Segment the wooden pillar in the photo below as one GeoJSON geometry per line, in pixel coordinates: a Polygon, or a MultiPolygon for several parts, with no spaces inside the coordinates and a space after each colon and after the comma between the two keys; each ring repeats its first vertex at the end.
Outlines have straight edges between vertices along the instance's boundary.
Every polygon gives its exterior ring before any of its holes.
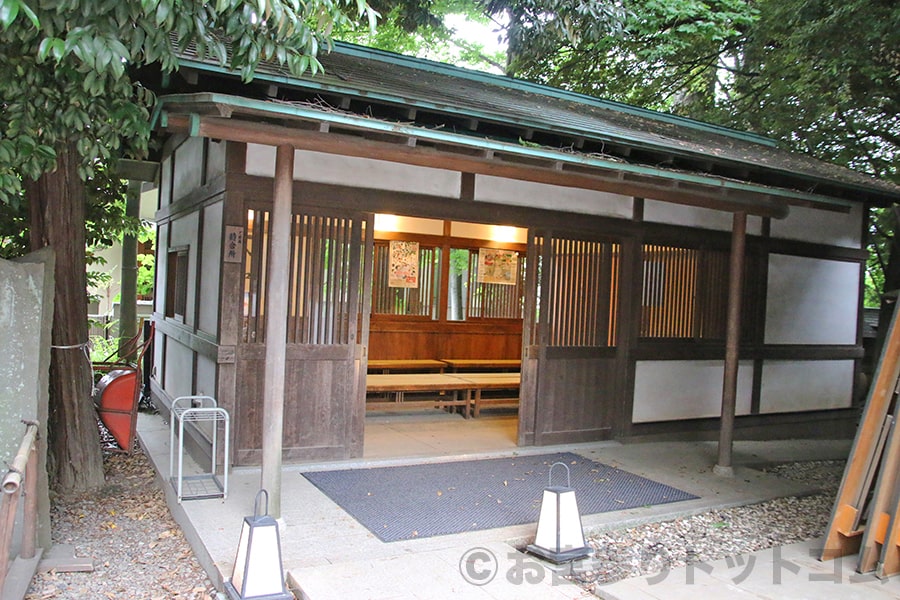
{"type": "Polygon", "coordinates": [[[733,216],[729,277],[726,341],[726,352],[724,368],[722,406],[720,429],[718,461],[714,468],[715,473],[722,476],[733,476],[732,457],[739,363],[739,353],[741,322],[741,308],[743,275],[745,259],[746,225],[747,213],[735,212],[733,216]]]}
{"type": "MultiPolygon", "coordinates": [[[[122,251],[120,301],[119,334],[120,338],[119,347],[120,359],[124,348],[124,343],[137,335],[137,247],[138,241],[136,235],[124,235],[122,243],[122,251]]],[[[129,180],[126,198],[126,216],[134,218],[140,218],[141,181],[135,180],[129,180]]]]}
{"type": "Polygon", "coordinates": [[[267,490],[269,495],[269,514],[275,518],[281,518],[281,489],[284,397],[289,269],[294,149],[290,145],[277,146],[275,169],[271,226],[271,242],[266,311],[265,387],[263,402],[261,487],[267,490]]]}

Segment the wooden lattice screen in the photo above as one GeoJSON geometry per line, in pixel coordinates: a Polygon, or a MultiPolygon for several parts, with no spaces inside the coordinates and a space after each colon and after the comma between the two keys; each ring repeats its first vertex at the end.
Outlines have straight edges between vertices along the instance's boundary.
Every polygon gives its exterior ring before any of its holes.
{"type": "Polygon", "coordinates": [[[518,253],[516,280],[514,284],[487,283],[478,281],[478,272],[479,254],[475,250],[469,254],[467,318],[502,318],[521,319],[523,314],[526,259],[523,253],[518,253]]]}
{"type": "Polygon", "coordinates": [[[723,250],[696,249],[654,245],[644,245],[643,250],[643,271],[641,336],[651,338],[725,339],[727,311],[728,252],[723,250]]]}
{"type": "Polygon", "coordinates": [[[549,346],[573,347],[611,347],[616,345],[616,327],[619,290],[620,248],[618,244],[606,242],[565,239],[552,239],[553,246],[549,296],[551,300],[547,317],[549,324],[549,346]]]}
{"type": "MultiPolygon", "coordinates": [[[[347,218],[297,214],[292,216],[287,344],[350,344],[350,323],[355,323],[356,315],[351,315],[357,290],[350,289],[351,249],[354,222],[347,218]]],[[[265,343],[265,328],[266,285],[268,274],[270,216],[268,211],[248,210],[245,243],[244,326],[242,340],[247,343],[265,343]]]]}
{"type": "Polygon", "coordinates": [[[388,242],[377,242],[375,246],[372,309],[374,314],[402,315],[428,317],[434,319],[438,318],[438,304],[440,289],[440,248],[422,245],[419,246],[419,270],[418,283],[416,287],[402,288],[389,286],[390,254],[388,242]]]}

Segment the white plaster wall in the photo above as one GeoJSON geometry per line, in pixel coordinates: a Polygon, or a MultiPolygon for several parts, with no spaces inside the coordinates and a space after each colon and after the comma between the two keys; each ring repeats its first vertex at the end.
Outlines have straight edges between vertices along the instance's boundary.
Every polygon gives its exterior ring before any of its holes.
{"type": "Polygon", "coordinates": [[[154,311],[164,315],[165,309],[165,283],[167,279],[167,266],[166,254],[169,247],[169,236],[170,224],[165,224],[157,227],[156,253],[155,270],[155,282],[154,311]]]}
{"type": "MultiPolygon", "coordinates": [[[[458,197],[460,190],[460,173],[451,171],[403,164],[386,161],[342,156],[316,152],[296,150],[294,160],[294,179],[298,180],[440,196],[458,197]]],[[[274,178],[276,147],[248,143],[246,158],[246,174],[274,178]]]]}
{"type": "Polygon", "coordinates": [[[376,232],[397,232],[412,233],[430,235],[443,235],[443,220],[414,217],[402,216],[390,214],[375,214],[374,227],[376,232]]]}
{"type": "Polygon", "coordinates": [[[197,301],[197,258],[199,223],[199,212],[194,212],[185,215],[181,218],[171,222],[170,238],[168,248],[189,245],[188,256],[188,277],[187,304],[185,310],[185,325],[195,326],[194,319],[195,309],[197,301]]]}
{"type": "Polygon", "coordinates": [[[224,174],[226,166],[226,142],[222,141],[209,140],[207,152],[206,177],[208,182],[212,180],[217,176],[224,174]]]}
{"type": "Polygon", "coordinates": [[[768,294],[766,310],[765,344],[855,344],[857,337],[857,319],[860,279],[859,264],[794,256],[774,254],[769,257],[768,294]]]}
{"type": "MultiPolygon", "coordinates": [[[[721,416],[724,362],[718,361],[638,361],[636,365],[634,400],[632,420],[635,423],[721,416]]],[[[752,394],[752,362],[741,362],[739,367],[736,406],[736,415],[750,414],[752,394]]]]}
{"type": "Polygon", "coordinates": [[[527,229],[523,228],[463,222],[451,222],[451,236],[456,237],[497,241],[497,242],[526,244],[528,239],[527,234],[527,229]]]}
{"type": "Polygon", "coordinates": [[[200,186],[203,173],[203,138],[193,137],[188,139],[174,151],[174,157],[175,171],[173,175],[173,195],[172,202],[182,198],[200,186]]]}
{"type": "Polygon", "coordinates": [[[198,329],[215,337],[218,333],[218,310],[220,305],[218,301],[220,274],[222,266],[223,225],[223,202],[219,201],[206,207],[204,211],[202,247],[201,251],[202,255],[199,289],[199,299],[198,329]]]}
{"type": "Polygon", "coordinates": [[[217,381],[216,377],[217,371],[216,361],[198,353],[197,358],[196,385],[196,395],[207,395],[216,398],[217,388],[217,381]]]}
{"type": "MultiPolygon", "coordinates": [[[[165,294],[164,285],[167,279],[167,270],[166,251],[169,246],[168,242],[169,234],[169,225],[165,224],[157,228],[156,263],[155,281],[154,312],[163,316],[165,312],[165,294]]],[[[163,364],[164,353],[163,352],[165,336],[157,330],[154,337],[154,341],[150,348],[153,353],[153,370],[151,375],[159,381],[159,366],[163,364]]]]}
{"type": "Polygon", "coordinates": [[[860,248],[862,243],[861,239],[863,227],[864,211],[862,205],[854,205],[849,214],[792,206],[788,218],[781,220],[771,220],[771,235],[776,238],[790,239],[845,247],[860,248]]]}
{"type": "Polygon", "coordinates": [[[161,161],[160,168],[160,195],[159,204],[160,208],[168,205],[172,203],[172,199],[170,193],[172,182],[172,157],[168,156],[161,161]]]}
{"type": "Polygon", "coordinates": [[[164,351],[164,346],[166,342],[166,336],[157,329],[155,329],[154,338],[150,348],[153,354],[151,377],[161,384],[162,383],[160,377],[165,354],[164,351]]]}
{"type": "MultiPolygon", "coordinates": [[[[733,213],[704,208],[688,206],[647,199],[644,203],[644,220],[648,222],[661,223],[730,232],[733,228],[733,213]]],[[[750,215],[747,219],[747,235],[759,235],[761,232],[762,218],[750,215]]]]}
{"type": "Polygon", "coordinates": [[[165,369],[163,387],[170,396],[174,398],[185,395],[191,395],[193,380],[193,352],[187,347],[178,342],[174,338],[168,337],[165,346],[165,369]]]}
{"type": "Polygon", "coordinates": [[[764,413],[771,413],[846,408],[851,405],[853,389],[854,361],[849,360],[832,360],[830,361],[766,361],[763,366],[760,411],[764,413]]]}
{"type": "Polygon", "coordinates": [[[477,174],[475,182],[475,201],[572,212],[584,214],[624,218],[633,218],[633,198],[616,194],[501,178],[477,174]]]}

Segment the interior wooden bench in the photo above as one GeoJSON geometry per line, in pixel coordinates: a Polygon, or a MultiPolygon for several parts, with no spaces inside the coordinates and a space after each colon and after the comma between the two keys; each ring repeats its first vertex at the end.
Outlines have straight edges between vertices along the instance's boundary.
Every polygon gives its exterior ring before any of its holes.
{"type": "Polygon", "coordinates": [[[520,383],[520,373],[468,373],[462,374],[422,373],[420,374],[380,374],[366,375],[366,394],[383,393],[392,395],[394,400],[389,402],[379,401],[367,401],[367,408],[380,409],[421,406],[441,408],[462,408],[464,417],[468,418],[471,409],[473,416],[478,416],[483,405],[516,405],[519,398],[484,398],[482,390],[518,390],[520,383]],[[430,393],[438,394],[426,400],[406,400],[406,393],[430,393]]]}
{"type": "Polygon", "coordinates": [[[387,394],[394,397],[393,401],[366,401],[366,407],[372,409],[383,409],[413,407],[461,408],[464,416],[468,419],[470,402],[469,395],[470,384],[456,377],[439,373],[417,373],[411,374],[392,373],[388,374],[369,374],[366,378],[366,394],[387,394]],[[406,393],[432,393],[436,395],[426,400],[407,400],[406,393]]]}
{"type": "Polygon", "coordinates": [[[367,366],[368,372],[386,374],[391,373],[414,372],[443,372],[447,365],[446,363],[440,360],[430,359],[369,359],[367,366]]]}
{"type": "Polygon", "coordinates": [[[472,417],[478,417],[482,407],[491,406],[518,407],[520,382],[521,377],[519,372],[501,372],[497,373],[467,373],[453,374],[473,385],[468,392],[471,403],[472,417]],[[498,397],[494,396],[485,397],[482,392],[486,390],[514,390],[515,395],[498,397]]]}
{"type": "Polygon", "coordinates": [[[505,372],[514,371],[519,371],[521,367],[521,359],[483,359],[461,358],[442,358],[438,359],[445,364],[447,368],[454,372],[471,371],[501,371],[505,372]]]}

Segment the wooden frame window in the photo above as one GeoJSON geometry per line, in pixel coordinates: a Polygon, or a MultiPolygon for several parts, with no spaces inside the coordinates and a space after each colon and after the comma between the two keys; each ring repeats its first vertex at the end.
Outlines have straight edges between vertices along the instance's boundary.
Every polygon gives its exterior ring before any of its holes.
{"type": "Polygon", "coordinates": [[[643,338],[695,339],[700,340],[724,340],[727,316],[727,296],[729,257],[727,250],[700,248],[689,248],[659,245],[643,245],[642,305],[640,335],[643,338]]]}
{"type": "Polygon", "coordinates": [[[184,324],[187,304],[188,270],[189,264],[189,248],[185,247],[171,248],[167,255],[165,316],[184,324]]]}
{"type": "Polygon", "coordinates": [[[441,285],[441,248],[433,245],[418,244],[418,263],[417,280],[407,288],[391,285],[392,260],[391,255],[391,242],[380,240],[375,242],[374,253],[374,263],[372,309],[373,314],[412,317],[419,317],[435,320],[439,319],[439,304],[441,285]]]}
{"type": "Polygon", "coordinates": [[[450,248],[447,314],[448,321],[460,321],[486,318],[495,319],[522,319],[524,309],[525,253],[513,250],[483,248],[450,248]]]}
{"type": "Polygon", "coordinates": [[[548,322],[548,345],[556,347],[614,347],[618,344],[617,334],[621,248],[618,243],[572,239],[556,238],[551,240],[552,250],[548,295],[547,314],[538,316],[548,322]]]}
{"type": "MultiPolygon", "coordinates": [[[[291,218],[291,237],[287,335],[286,342],[292,344],[335,345],[349,343],[352,323],[357,315],[351,313],[351,294],[356,293],[350,286],[351,266],[350,262],[353,221],[348,218],[294,213],[291,218]]],[[[265,343],[266,299],[270,250],[270,214],[267,210],[247,210],[245,237],[243,320],[242,341],[246,343],[265,343]]]]}

